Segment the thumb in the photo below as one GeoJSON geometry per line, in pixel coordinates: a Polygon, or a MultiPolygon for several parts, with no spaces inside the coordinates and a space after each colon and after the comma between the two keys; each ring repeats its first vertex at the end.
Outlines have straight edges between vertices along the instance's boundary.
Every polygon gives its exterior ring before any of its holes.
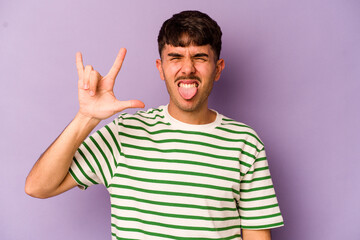
{"type": "Polygon", "coordinates": [[[114,112],[120,112],[126,109],[131,108],[144,108],[145,106],[145,105],[142,101],[138,100],[133,100],[121,101],[117,100],[114,104],[114,112]]]}

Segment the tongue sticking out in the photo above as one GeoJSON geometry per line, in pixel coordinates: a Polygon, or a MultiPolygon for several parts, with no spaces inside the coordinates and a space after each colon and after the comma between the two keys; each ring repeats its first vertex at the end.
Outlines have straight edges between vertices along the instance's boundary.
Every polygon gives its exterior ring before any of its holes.
{"type": "Polygon", "coordinates": [[[184,99],[189,100],[193,98],[196,94],[197,92],[197,88],[196,86],[192,86],[190,87],[184,86],[181,84],[179,88],[178,89],[178,90],[180,94],[184,99]]]}

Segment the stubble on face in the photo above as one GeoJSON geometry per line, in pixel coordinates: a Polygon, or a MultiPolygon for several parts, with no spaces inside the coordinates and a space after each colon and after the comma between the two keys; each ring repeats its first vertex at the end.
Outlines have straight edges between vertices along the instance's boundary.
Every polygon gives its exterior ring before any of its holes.
{"type": "Polygon", "coordinates": [[[213,81],[209,83],[211,84],[208,88],[204,89],[206,91],[202,91],[196,95],[191,99],[187,100],[180,98],[179,100],[176,96],[180,95],[178,93],[178,89],[171,87],[175,84],[176,86],[177,84],[180,80],[197,80],[200,84],[203,82],[201,78],[195,75],[181,76],[176,78],[173,84],[167,77],[164,73],[165,83],[170,99],[170,104],[173,104],[180,110],[188,113],[198,111],[205,106],[206,106],[207,109],[208,98],[212,90],[213,86],[213,81]]]}
{"type": "Polygon", "coordinates": [[[170,98],[169,107],[169,111],[176,112],[178,116],[182,114],[186,114],[191,113],[192,116],[205,116],[208,111],[208,98],[212,90],[214,82],[218,80],[222,69],[223,69],[223,60],[215,60],[214,53],[210,45],[199,46],[193,45],[182,47],[177,47],[169,45],[166,45],[162,52],[162,58],[156,61],[161,78],[165,81],[170,98]]]}

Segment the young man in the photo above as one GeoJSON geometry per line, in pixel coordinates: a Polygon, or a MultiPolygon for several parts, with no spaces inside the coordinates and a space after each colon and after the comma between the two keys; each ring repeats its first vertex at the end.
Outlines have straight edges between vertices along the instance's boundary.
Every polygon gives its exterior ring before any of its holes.
{"type": "Polygon", "coordinates": [[[241,231],[244,240],[270,240],[270,228],[282,226],[283,223],[273,187],[262,142],[251,128],[224,116],[208,108],[208,97],[212,89],[214,81],[218,80],[225,65],[224,60],[219,58],[221,47],[221,31],[217,23],[207,15],[197,11],[185,11],[175,15],[164,23],[159,33],[158,39],[160,58],[156,62],[161,79],[165,81],[170,98],[168,105],[146,111],[140,111],[133,115],[123,113],[112,122],[87,138],[88,134],[93,130],[100,121],[128,108],[143,108],[144,104],[139,100],[120,101],[115,98],[113,91],[115,79],[120,69],[126,53],[126,49],[121,49],[109,73],[103,77],[89,65],[84,67],[81,54],[77,52],[76,61],[79,76],[78,87],[80,109],[76,116],[54,143],[47,149],[35,164],[26,181],[26,191],[29,195],[40,198],[52,197],[77,186],[85,189],[89,186],[100,183],[105,185],[109,192],[111,200],[111,226],[113,239],[241,239],[241,231]]]}

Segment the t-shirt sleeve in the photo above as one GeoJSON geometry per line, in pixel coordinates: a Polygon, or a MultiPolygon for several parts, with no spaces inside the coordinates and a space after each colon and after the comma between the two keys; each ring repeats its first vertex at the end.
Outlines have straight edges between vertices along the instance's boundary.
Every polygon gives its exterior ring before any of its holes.
{"type": "Polygon", "coordinates": [[[240,185],[240,196],[239,207],[241,223],[241,228],[246,229],[265,229],[279,227],[284,225],[283,220],[275,193],[264,148],[257,155],[254,162],[242,179],[240,185]]]}
{"type": "Polygon", "coordinates": [[[70,174],[78,184],[80,188],[85,189],[96,184],[102,184],[108,187],[114,174],[117,164],[117,160],[121,154],[120,144],[116,137],[118,137],[117,124],[118,120],[116,118],[114,121],[103,127],[87,138],[80,146],[74,155],[72,164],[69,170],[70,174]]]}

